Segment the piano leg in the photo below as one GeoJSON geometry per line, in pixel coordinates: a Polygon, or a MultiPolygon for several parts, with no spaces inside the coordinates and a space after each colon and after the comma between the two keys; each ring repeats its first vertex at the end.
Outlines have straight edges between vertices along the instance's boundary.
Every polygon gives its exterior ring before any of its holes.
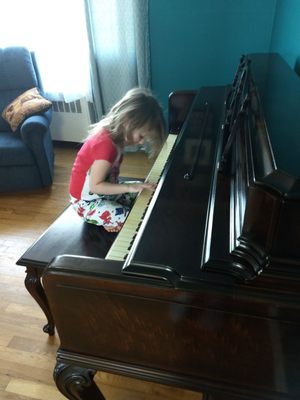
{"type": "Polygon", "coordinates": [[[92,369],[84,368],[68,364],[57,362],[56,366],[54,370],[54,379],[58,388],[62,394],[71,400],[105,400],[105,398],[95,383],[93,379],[97,371],[92,369]]]}
{"type": "Polygon", "coordinates": [[[43,331],[50,335],[54,335],[54,322],[43,287],[41,284],[41,274],[37,268],[31,267],[27,267],[25,281],[25,286],[28,291],[40,306],[44,313],[47,319],[48,323],[43,327],[43,331]]]}

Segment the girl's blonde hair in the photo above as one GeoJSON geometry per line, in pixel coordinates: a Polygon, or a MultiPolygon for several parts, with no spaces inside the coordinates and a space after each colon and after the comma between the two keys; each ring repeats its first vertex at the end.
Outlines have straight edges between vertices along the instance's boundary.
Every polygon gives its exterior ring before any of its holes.
{"type": "Polygon", "coordinates": [[[148,89],[142,88],[135,88],[130,90],[114,105],[106,116],[97,123],[90,126],[89,134],[98,134],[102,127],[108,129],[114,142],[115,143],[120,146],[124,146],[125,136],[130,136],[133,130],[147,126],[147,129],[155,133],[149,137],[145,138],[150,144],[150,156],[156,156],[163,144],[165,139],[165,123],[162,109],[158,102],[148,89]]]}

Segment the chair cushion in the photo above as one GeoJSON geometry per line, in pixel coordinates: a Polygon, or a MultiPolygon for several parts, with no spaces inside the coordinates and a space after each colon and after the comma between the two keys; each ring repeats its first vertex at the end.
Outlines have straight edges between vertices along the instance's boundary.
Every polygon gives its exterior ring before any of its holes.
{"type": "Polygon", "coordinates": [[[14,135],[9,132],[0,132],[0,150],[1,148],[0,157],[0,167],[5,166],[27,165],[31,165],[36,164],[30,151],[26,145],[18,135],[14,135]]]}
{"type": "Polygon", "coordinates": [[[26,91],[20,95],[9,104],[5,108],[2,113],[2,117],[7,121],[11,128],[14,133],[19,126],[28,116],[39,113],[45,111],[51,107],[52,103],[41,95],[36,87],[26,91]]]}

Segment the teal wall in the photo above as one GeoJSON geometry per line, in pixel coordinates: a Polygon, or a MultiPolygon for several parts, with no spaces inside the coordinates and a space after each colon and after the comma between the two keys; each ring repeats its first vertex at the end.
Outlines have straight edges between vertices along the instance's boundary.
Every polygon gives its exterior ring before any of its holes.
{"type": "Polygon", "coordinates": [[[270,48],[271,38],[276,6],[276,0],[149,0],[150,32],[152,88],[166,110],[169,93],[177,89],[196,89],[201,86],[226,84],[231,82],[241,54],[255,52],[268,52],[270,48]]]}
{"type": "Polygon", "coordinates": [[[300,0],[277,0],[276,14],[275,15],[273,30],[271,45],[271,50],[279,53],[284,57],[291,67],[295,69],[300,76],[300,0]]]}

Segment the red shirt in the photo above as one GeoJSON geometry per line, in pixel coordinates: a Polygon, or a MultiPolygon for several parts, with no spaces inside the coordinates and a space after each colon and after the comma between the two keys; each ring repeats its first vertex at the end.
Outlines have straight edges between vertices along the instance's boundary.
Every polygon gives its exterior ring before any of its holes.
{"type": "Polygon", "coordinates": [[[85,141],[78,153],[74,162],[72,169],[69,187],[69,191],[72,196],[77,199],[82,199],[82,190],[84,186],[87,175],[91,167],[95,160],[106,160],[112,164],[111,172],[110,181],[116,182],[119,174],[119,168],[121,160],[118,156],[118,149],[112,140],[109,131],[104,129],[98,134],[93,135],[85,141]]]}

